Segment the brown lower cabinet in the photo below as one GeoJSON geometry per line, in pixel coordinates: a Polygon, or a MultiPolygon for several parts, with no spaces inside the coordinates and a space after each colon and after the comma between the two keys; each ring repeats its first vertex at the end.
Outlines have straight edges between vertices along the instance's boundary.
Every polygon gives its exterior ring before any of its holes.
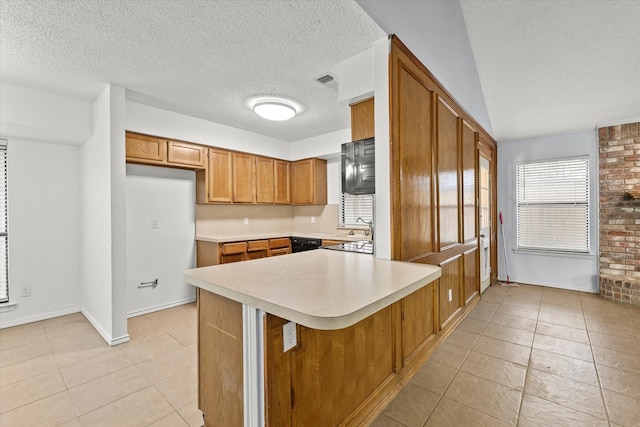
{"type": "MultiPolygon", "coordinates": [[[[288,320],[269,314],[264,318],[264,340],[265,426],[321,426],[357,425],[370,423],[466,315],[480,299],[476,295],[465,307],[440,307],[443,285],[438,279],[395,303],[351,326],[340,330],[319,330],[297,325],[298,345],[289,351],[283,351],[283,326],[288,320]],[[447,317],[444,328],[440,327],[442,317],[447,317]],[[447,316],[452,309],[454,314],[447,316]]],[[[242,304],[198,288],[199,336],[199,406],[204,414],[205,426],[232,425],[243,425],[242,328],[242,304]]],[[[461,264],[462,260],[452,261],[449,265],[461,264]]]]}
{"type": "Polygon", "coordinates": [[[286,238],[280,238],[219,243],[214,242],[200,241],[196,241],[197,257],[196,267],[202,267],[211,265],[231,263],[267,257],[287,254],[291,254],[291,245],[290,240],[287,236],[286,238]]]}

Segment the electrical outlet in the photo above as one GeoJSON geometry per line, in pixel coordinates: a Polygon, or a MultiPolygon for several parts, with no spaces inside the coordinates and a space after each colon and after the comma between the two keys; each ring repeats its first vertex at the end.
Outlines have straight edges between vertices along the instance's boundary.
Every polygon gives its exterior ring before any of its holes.
{"type": "Polygon", "coordinates": [[[315,223],[316,221],[316,220],[315,216],[311,216],[311,223],[315,223]]]}
{"type": "Polygon", "coordinates": [[[245,217],[243,223],[245,224],[243,225],[248,225],[249,223],[249,218],[245,217]]]}
{"type": "Polygon", "coordinates": [[[157,219],[151,219],[151,228],[153,229],[157,229],[159,228],[157,219]]]}
{"type": "Polygon", "coordinates": [[[292,322],[288,322],[287,324],[283,325],[283,332],[284,352],[285,352],[296,346],[297,342],[296,333],[296,323],[292,322]]]}
{"type": "Polygon", "coordinates": [[[451,302],[452,300],[452,289],[448,289],[448,301],[451,302]]]}
{"type": "Polygon", "coordinates": [[[21,296],[24,297],[30,297],[31,295],[31,286],[28,284],[24,284],[22,288],[22,292],[21,296]]]}

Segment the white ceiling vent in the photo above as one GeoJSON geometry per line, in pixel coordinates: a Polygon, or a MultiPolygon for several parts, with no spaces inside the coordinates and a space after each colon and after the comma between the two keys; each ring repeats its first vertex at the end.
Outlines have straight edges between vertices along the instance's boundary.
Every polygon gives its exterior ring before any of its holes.
{"type": "Polygon", "coordinates": [[[316,81],[324,86],[328,87],[335,90],[338,89],[338,82],[335,77],[332,73],[327,72],[320,76],[315,79],[316,81]]]}

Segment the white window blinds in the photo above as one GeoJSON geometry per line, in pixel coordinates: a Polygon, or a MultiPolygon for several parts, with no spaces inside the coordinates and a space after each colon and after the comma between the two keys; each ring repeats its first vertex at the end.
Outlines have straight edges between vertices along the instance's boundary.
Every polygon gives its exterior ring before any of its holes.
{"type": "Polygon", "coordinates": [[[367,226],[356,219],[360,218],[367,222],[374,222],[374,194],[357,195],[353,195],[346,193],[342,193],[340,208],[340,226],[346,227],[357,226],[367,226]]]}
{"type": "Polygon", "coordinates": [[[589,162],[587,157],[535,162],[521,162],[516,164],[517,174],[516,182],[517,192],[517,236],[519,248],[579,252],[589,252],[589,162]]]}
{"type": "Polygon", "coordinates": [[[0,260],[0,303],[9,301],[8,288],[8,252],[7,201],[7,141],[0,138],[0,251],[1,255],[0,260]]]}

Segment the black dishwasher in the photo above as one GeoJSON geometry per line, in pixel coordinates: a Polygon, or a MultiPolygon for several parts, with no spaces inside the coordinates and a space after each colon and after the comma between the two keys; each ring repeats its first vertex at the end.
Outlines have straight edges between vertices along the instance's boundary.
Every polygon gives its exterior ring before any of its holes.
{"type": "Polygon", "coordinates": [[[321,239],[308,238],[302,237],[291,237],[291,243],[292,253],[302,252],[305,251],[317,249],[321,246],[321,239]]]}

